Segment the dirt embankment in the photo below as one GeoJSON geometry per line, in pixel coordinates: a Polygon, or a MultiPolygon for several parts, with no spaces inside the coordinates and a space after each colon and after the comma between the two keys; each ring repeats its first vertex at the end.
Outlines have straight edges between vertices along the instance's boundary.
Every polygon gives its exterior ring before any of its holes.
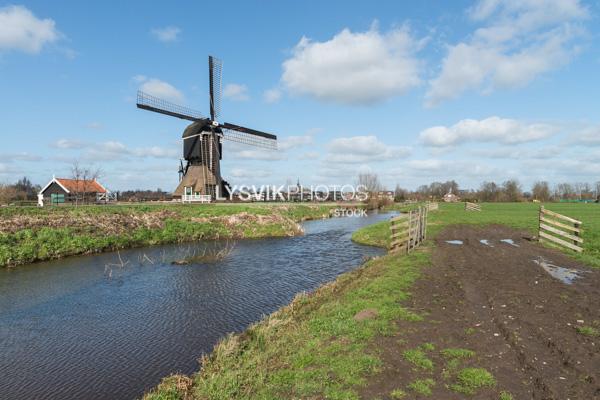
{"type": "MultiPolygon", "coordinates": [[[[117,235],[131,232],[139,228],[154,229],[160,229],[164,227],[166,219],[184,219],[176,211],[168,210],[159,211],[132,213],[99,213],[95,214],[77,213],[52,213],[36,215],[16,215],[0,219],[0,233],[14,233],[26,229],[37,230],[43,228],[70,228],[78,232],[94,232],[110,235],[117,235]]],[[[264,215],[242,212],[237,214],[225,216],[188,217],[192,223],[219,223],[235,231],[244,227],[263,227],[269,225],[280,225],[291,236],[303,233],[300,225],[291,219],[278,213],[264,215]]]]}
{"type": "Polygon", "coordinates": [[[72,228],[78,231],[88,231],[92,229],[98,230],[105,234],[120,234],[140,228],[147,228],[151,229],[162,228],[166,219],[171,218],[175,218],[179,215],[174,211],[168,210],[161,210],[152,212],[136,213],[42,213],[38,215],[29,215],[25,214],[6,217],[0,219],[0,233],[14,233],[20,230],[29,229],[35,230],[43,228],[72,228]]]}
{"type": "Polygon", "coordinates": [[[449,348],[462,348],[474,351],[476,355],[461,361],[463,367],[486,368],[494,377],[497,383],[478,389],[471,399],[534,399],[579,400],[600,399],[600,339],[597,335],[600,328],[600,271],[590,269],[554,250],[547,249],[525,239],[526,234],[501,226],[478,228],[467,226],[452,226],[437,236],[432,265],[423,271],[423,276],[414,287],[411,303],[413,311],[426,316],[424,321],[410,324],[398,322],[400,335],[380,338],[374,348],[384,358],[384,368],[361,393],[363,399],[389,399],[393,390],[403,387],[407,398],[423,398],[405,386],[417,379],[433,379],[431,399],[459,399],[468,397],[451,389],[457,372],[440,351],[449,348]],[[433,344],[436,350],[427,353],[434,365],[430,370],[421,370],[407,361],[405,350],[421,346],[425,343],[433,344]],[[569,285],[552,276],[539,265],[540,260],[578,271],[580,276],[569,285]],[[499,397],[503,390],[506,397],[499,397]]]}

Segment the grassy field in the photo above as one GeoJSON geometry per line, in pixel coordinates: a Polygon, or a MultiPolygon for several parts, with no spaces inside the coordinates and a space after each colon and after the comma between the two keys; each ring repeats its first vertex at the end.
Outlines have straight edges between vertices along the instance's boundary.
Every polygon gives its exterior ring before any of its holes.
{"type": "Polygon", "coordinates": [[[296,235],[300,233],[297,223],[302,220],[326,217],[333,206],[321,205],[265,205],[255,204],[233,205],[168,205],[102,206],[28,208],[9,207],[0,209],[0,266],[12,266],[37,261],[59,258],[71,255],[85,254],[133,247],[207,239],[222,239],[255,238],[296,235]]]}
{"type": "MultiPolygon", "coordinates": [[[[482,212],[464,212],[464,203],[456,203],[454,204],[440,204],[440,210],[429,214],[429,220],[428,231],[430,235],[435,235],[443,227],[454,224],[473,224],[478,225],[501,224],[527,230],[533,235],[537,235],[539,204],[529,203],[482,203],[482,212]]],[[[569,251],[569,255],[591,266],[600,267],[600,204],[565,203],[549,203],[544,206],[548,209],[582,221],[584,245],[585,251],[581,254],[569,251]]],[[[359,243],[388,248],[390,242],[389,237],[389,222],[381,222],[362,229],[353,234],[353,240],[359,243]]]]}
{"type": "MultiPolygon", "coordinates": [[[[398,328],[394,321],[402,321],[406,330],[425,317],[411,312],[400,304],[410,296],[411,286],[420,275],[420,269],[429,264],[433,241],[429,241],[417,251],[409,255],[391,254],[370,261],[355,271],[342,275],[335,281],[310,294],[299,295],[292,303],[253,325],[241,334],[231,335],[221,341],[210,355],[203,358],[201,371],[190,377],[175,375],[167,378],[153,391],[145,395],[144,400],[207,399],[266,399],[301,398],[357,399],[359,390],[381,366],[381,355],[373,349],[374,340],[379,337],[393,334],[398,328]]],[[[449,224],[505,224],[535,233],[538,206],[533,204],[484,204],[482,213],[466,213],[461,204],[442,204],[439,211],[430,213],[430,238],[449,224]]],[[[586,253],[578,258],[592,265],[600,266],[600,209],[599,205],[551,204],[547,208],[583,220],[585,229],[586,253]]],[[[454,378],[456,382],[450,386],[450,390],[470,395],[493,386],[498,399],[511,399],[511,395],[495,384],[494,378],[484,369],[474,367],[461,369],[454,378]]],[[[381,246],[388,246],[389,225],[385,222],[358,230],[352,238],[358,242],[381,246]]],[[[391,398],[405,398],[408,392],[426,397],[434,382],[415,381],[397,383],[401,387],[389,394],[391,398]]],[[[426,367],[429,348],[424,347],[406,352],[405,357],[417,366],[426,367]]],[[[452,360],[473,356],[464,349],[444,349],[442,354],[450,364],[460,364],[452,360]]]]}

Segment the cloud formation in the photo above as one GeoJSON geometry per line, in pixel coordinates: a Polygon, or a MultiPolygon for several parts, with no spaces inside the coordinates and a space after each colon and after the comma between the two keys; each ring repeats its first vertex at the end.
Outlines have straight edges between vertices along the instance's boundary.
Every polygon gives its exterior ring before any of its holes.
{"type": "Polygon", "coordinates": [[[185,97],[182,92],[167,82],[154,78],[148,78],[142,75],[138,75],[133,78],[133,80],[141,84],[139,88],[142,91],[156,97],[177,103],[185,103],[185,97]]]}
{"type": "Polygon", "coordinates": [[[7,50],[17,50],[32,54],[39,53],[45,45],[55,42],[60,39],[62,35],[56,28],[54,19],[38,19],[30,10],[23,6],[7,6],[0,9],[0,51],[7,50]]]}
{"type": "Polygon", "coordinates": [[[167,43],[177,41],[178,37],[181,32],[180,28],[173,26],[169,26],[161,28],[156,28],[151,30],[151,34],[158,40],[164,43],[167,43]]]}
{"type": "Polygon", "coordinates": [[[577,50],[572,43],[573,39],[581,34],[582,30],[578,23],[588,17],[587,9],[577,0],[480,0],[468,13],[473,22],[484,24],[472,34],[468,40],[448,47],[448,52],[442,63],[442,67],[438,76],[430,81],[430,86],[426,96],[426,105],[434,106],[445,100],[457,97],[467,90],[478,89],[484,92],[490,92],[496,89],[521,87],[529,83],[539,75],[568,63],[577,50]]]}
{"type": "Polygon", "coordinates": [[[274,103],[278,102],[281,98],[282,94],[280,89],[276,88],[266,90],[263,94],[263,98],[266,103],[274,103]]]}
{"type": "Polygon", "coordinates": [[[436,126],[423,130],[419,136],[422,143],[427,146],[440,147],[452,146],[467,142],[496,142],[506,144],[515,144],[529,142],[542,139],[547,138],[554,134],[557,130],[554,126],[541,123],[533,123],[529,124],[520,121],[493,116],[482,120],[466,119],[462,120],[451,126],[436,126]]]}
{"type": "Polygon", "coordinates": [[[223,97],[235,101],[246,101],[250,99],[247,86],[242,84],[231,83],[224,86],[223,92],[223,97]]]}
{"type": "Polygon", "coordinates": [[[397,159],[401,159],[407,157],[411,151],[409,147],[388,145],[382,142],[373,134],[368,136],[358,136],[338,138],[331,141],[327,146],[329,152],[325,158],[327,162],[338,163],[357,163],[376,162],[397,159]]]}
{"type": "Polygon", "coordinates": [[[414,55],[422,47],[422,42],[414,38],[406,27],[395,29],[385,33],[380,33],[375,25],[369,31],[355,33],[346,28],[328,41],[316,42],[303,37],[293,50],[293,55],[283,63],[282,83],[291,93],[311,96],[319,100],[345,104],[371,104],[405,93],[419,84],[419,61],[414,55]]]}

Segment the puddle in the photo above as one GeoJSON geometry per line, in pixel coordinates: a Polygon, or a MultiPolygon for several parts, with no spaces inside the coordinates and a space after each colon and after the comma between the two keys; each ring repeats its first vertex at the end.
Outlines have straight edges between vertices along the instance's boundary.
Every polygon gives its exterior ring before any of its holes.
{"type": "Polygon", "coordinates": [[[462,245],[463,243],[463,241],[461,240],[446,240],[446,243],[454,245],[462,245]]]}
{"type": "Polygon", "coordinates": [[[512,240],[514,239],[503,239],[499,241],[501,241],[501,242],[509,244],[515,247],[521,247],[512,240]]]}
{"type": "Polygon", "coordinates": [[[495,247],[491,244],[490,244],[489,240],[485,239],[481,239],[483,240],[480,240],[480,243],[486,246],[493,247],[495,247]]]}
{"type": "Polygon", "coordinates": [[[538,259],[533,261],[544,269],[548,273],[553,277],[557,279],[566,284],[573,284],[574,280],[581,278],[582,271],[577,270],[558,266],[552,264],[540,256],[538,259]]]}

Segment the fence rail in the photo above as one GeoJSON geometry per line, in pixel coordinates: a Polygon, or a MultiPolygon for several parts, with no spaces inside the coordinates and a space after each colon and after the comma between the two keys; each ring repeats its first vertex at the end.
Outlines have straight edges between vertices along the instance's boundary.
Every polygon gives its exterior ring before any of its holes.
{"type": "Polygon", "coordinates": [[[425,204],[427,205],[426,206],[428,211],[435,211],[439,209],[439,204],[436,202],[429,202],[425,204]]]}
{"type": "Polygon", "coordinates": [[[468,211],[481,211],[481,205],[476,203],[465,202],[465,210],[468,211]]]}
{"type": "Polygon", "coordinates": [[[582,252],[584,239],[581,237],[582,229],[581,230],[582,222],[573,218],[545,209],[542,205],[539,215],[539,238],[540,242],[544,242],[565,247],[578,252],[582,252]]]}
{"type": "Polygon", "coordinates": [[[391,251],[396,251],[404,249],[408,253],[421,244],[426,238],[426,232],[428,211],[428,207],[425,206],[394,217],[390,220],[391,224],[391,251]]]}

